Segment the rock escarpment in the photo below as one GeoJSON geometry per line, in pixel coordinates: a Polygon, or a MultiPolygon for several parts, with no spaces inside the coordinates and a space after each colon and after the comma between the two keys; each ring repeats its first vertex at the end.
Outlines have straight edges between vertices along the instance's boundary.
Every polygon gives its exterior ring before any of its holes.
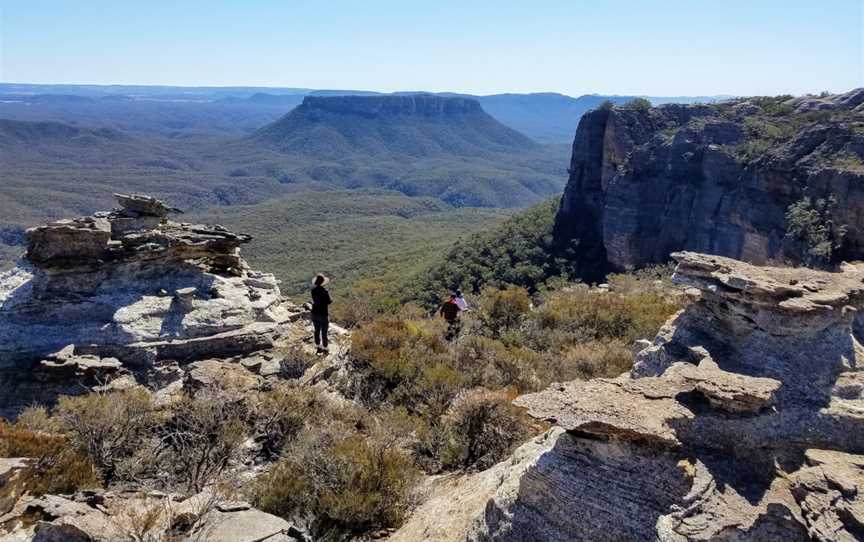
{"type": "Polygon", "coordinates": [[[578,273],[590,280],[599,280],[606,272],[666,261],[673,251],[686,250],[722,255],[760,264],[776,261],[801,261],[801,242],[787,236],[786,209],[804,197],[836,199],[833,219],[847,228],[834,257],[848,260],[864,258],[864,188],[864,136],[858,127],[864,119],[864,88],[844,94],[819,98],[777,99],[752,99],[712,105],[667,105],[656,108],[622,107],[596,109],[582,116],[573,144],[570,175],[557,216],[554,235],[558,249],[576,260],[578,273]]]}
{"type": "Polygon", "coordinates": [[[27,251],[25,263],[0,277],[0,381],[6,383],[14,376],[27,375],[35,387],[43,379],[75,385],[82,379],[94,382],[127,370],[148,370],[160,364],[244,355],[272,347],[293,315],[282,301],[275,277],[249,269],[239,254],[239,247],[250,240],[248,236],[232,233],[221,227],[173,222],[166,217],[173,210],[153,198],[119,195],[120,209],[87,217],[53,223],[26,231],[27,251]]]}
{"type": "Polygon", "coordinates": [[[670,320],[650,346],[639,352],[633,371],[617,378],[565,383],[515,400],[533,416],[560,426],[546,435],[541,451],[534,442],[498,468],[499,485],[470,530],[469,540],[621,541],[772,540],[854,541],[864,537],[864,371],[864,351],[858,339],[858,308],[864,308],[864,266],[847,265],[837,273],[798,269],[761,268],[730,259],[693,253],[678,253],[676,280],[691,287],[694,303],[670,320]]]}

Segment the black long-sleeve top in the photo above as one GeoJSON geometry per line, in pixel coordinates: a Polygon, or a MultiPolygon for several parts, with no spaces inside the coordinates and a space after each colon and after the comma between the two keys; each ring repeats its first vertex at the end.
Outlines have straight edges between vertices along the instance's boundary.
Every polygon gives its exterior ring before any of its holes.
{"type": "Polygon", "coordinates": [[[312,307],[311,312],[313,315],[324,316],[328,316],[328,307],[332,302],[331,298],[327,289],[322,286],[316,286],[311,290],[312,302],[312,307]]]}

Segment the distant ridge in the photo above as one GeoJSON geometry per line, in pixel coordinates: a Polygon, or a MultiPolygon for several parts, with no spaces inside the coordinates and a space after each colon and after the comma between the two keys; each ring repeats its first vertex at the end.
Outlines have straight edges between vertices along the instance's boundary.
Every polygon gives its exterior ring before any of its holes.
{"type": "Polygon", "coordinates": [[[374,156],[425,158],[449,155],[466,157],[534,148],[538,145],[526,136],[504,125],[485,112],[477,100],[470,98],[417,94],[413,95],[339,96],[307,96],[299,107],[253,134],[251,140],[271,146],[281,151],[330,159],[338,159],[359,153],[374,156]]]}
{"type": "Polygon", "coordinates": [[[0,119],[0,149],[17,145],[61,144],[65,145],[84,144],[92,145],[94,141],[116,142],[132,140],[129,136],[116,130],[106,128],[96,129],[82,128],[59,122],[47,121],[35,122],[0,119]]]}

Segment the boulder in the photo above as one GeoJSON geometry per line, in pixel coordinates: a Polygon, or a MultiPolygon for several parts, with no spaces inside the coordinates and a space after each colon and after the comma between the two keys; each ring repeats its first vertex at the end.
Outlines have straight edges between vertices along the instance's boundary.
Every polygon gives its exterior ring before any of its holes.
{"type": "Polygon", "coordinates": [[[162,201],[149,196],[143,195],[114,194],[120,205],[124,213],[136,217],[148,216],[149,217],[165,217],[170,213],[176,213],[183,212],[178,209],[169,206],[162,201]]]}
{"type": "Polygon", "coordinates": [[[105,218],[88,217],[79,219],[57,221],[44,226],[28,229],[25,234],[27,246],[26,258],[30,261],[39,264],[60,263],[65,262],[74,263],[95,261],[105,256],[111,236],[111,223],[105,218]]]}
{"type": "Polygon", "coordinates": [[[276,516],[251,508],[223,511],[217,508],[207,516],[203,530],[198,534],[202,539],[211,542],[232,542],[244,540],[265,540],[269,542],[297,542],[307,540],[302,532],[289,522],[276,516]]]}
{"type": "Polygon", "coordinates": [[[684,382],[684,389],[693,386],[687,391],[695,391],[705,397],[714,408],[730,413],[749,414],[754,414],[767,407],[773,402],[775,392],[782,386],[779,381],[769,378],[756,378],[721,370],[710,358],[706,358],[697,366],[686,364],[676,364],[673,370],[684,382]]]}
{"type": "Polygon", "coordinates": [[[252,373],[240,364],[216,360],[206,360],[191,363],[187,369],[183,385],[185,389],[193,393],[199,390],[206,389],[227,388],[241,393],[245,393],[259,389],[263,386],[263,379],[252,373]]]}
{"type": "Polygon", "coordinates": [[[0,518],[11,511],[26,488],[21,477],[22,471],[30,464],[31,460],[26,458],[0,458],[0,518]]]}
{"type": "Polygon", "coordinates": [[[810,536],[815,540],[822,542],[834,541],[849,542],[860,540],[864,530],[864,456],[826,450],[807,450],[805,457],[805,463],[803,467],[790,475],[793,494],[800,505],[807,522],[810,536]]]}

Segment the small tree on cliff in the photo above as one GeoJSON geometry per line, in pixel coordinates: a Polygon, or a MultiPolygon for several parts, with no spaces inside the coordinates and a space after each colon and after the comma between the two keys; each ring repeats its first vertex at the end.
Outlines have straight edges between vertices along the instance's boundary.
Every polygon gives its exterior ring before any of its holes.
{"type": "Polygon", "coordinates": [[[630,109],[641,110],[649,110],[652,106],[650,101],[644,98],[639,98],[635,98],[626,103],[626,107],[630,109]]]}
{"type": "Polygon", "coordinates": [[[840,248],[847,229],[846,225],[838,224],[834,217],[837,205],[836,198],[832,195],[827,198],[820,198],[816,199],[806,196],[788,207],[785,216],[787,224],[787,237],[795,240],[801,244],[802,259],[805,266],[824,267],[830,264],[836,252],[840,248]]]}

